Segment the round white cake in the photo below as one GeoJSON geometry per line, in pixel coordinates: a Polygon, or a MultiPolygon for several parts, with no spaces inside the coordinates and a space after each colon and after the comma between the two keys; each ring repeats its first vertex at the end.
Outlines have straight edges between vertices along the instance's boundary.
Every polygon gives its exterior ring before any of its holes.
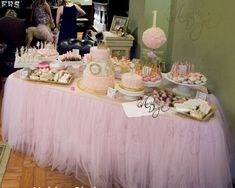
{"type": "Polygon", "coordinates": [[[133,73],[124,73],[121,78],[121,86],[123,89],[137,91],[144,90],[144,85],[142,77],[137,74],[133,73]]]}
{"type": "Polygon", "coordinates": [[[87,88],[94,91],[94,92],[105,93],[107,92],[108,87],[113,87],[114,85],[114,76],[113,74],[102,76],[103,75],[96,76],[98,75],[92,74],[87,68],[83,73],[83,85],[87,88]]]}
{"type": "Polygon", "coordinates": [[[88,63],[83,73],[83,86],[89,90],[95,92],[106,94],[108,88],[114,86],[115,75],[114,74],[113,68],[110,62],[110,50],[107,48],[102,48],[92,47],[90,53],[91,53],[92,61],[88,63]]]}

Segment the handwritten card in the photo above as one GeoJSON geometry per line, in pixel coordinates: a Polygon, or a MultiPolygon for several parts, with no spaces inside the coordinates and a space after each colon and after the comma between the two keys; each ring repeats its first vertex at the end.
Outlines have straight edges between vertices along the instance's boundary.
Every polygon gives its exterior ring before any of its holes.
{"type": "Polygon", "coordinates": [[[145,75],[149,75],[152,69],[151,67],[145,66],[144,66],[142,70],[142,73],[145,75]]]}
{"type": "Polygon", "coordinates": [[[109,87],[107,91],[107,96],[111,98],[115,98],[117,91],[116,89],[109,87]]]}
{"type": "Polygon", "coordinates": [[[197,99],[201,99],[206,101],[207,99],[207,93],[202,92],[198,91],[197,92],[195,98],[197,99]]]}

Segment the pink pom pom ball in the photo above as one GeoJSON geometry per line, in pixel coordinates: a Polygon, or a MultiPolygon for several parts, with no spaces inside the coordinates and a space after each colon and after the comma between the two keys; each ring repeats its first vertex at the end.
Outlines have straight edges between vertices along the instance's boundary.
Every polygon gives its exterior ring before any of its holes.
{"type": "Polygon", "coordinates": [[[158,27],[152,27],[143,32],[142,39],[143,43],[149,48],[154,49],[160,48],[166,41],[167,40],[165,34],[163,30],[158,27]]]}

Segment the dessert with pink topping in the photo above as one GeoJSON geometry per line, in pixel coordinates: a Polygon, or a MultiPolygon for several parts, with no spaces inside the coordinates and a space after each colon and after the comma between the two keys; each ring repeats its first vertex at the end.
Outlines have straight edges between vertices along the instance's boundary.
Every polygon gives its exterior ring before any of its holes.
{"type": "Polygon", "coordinates": [[[49,62],[45,61],[41,61],[43,62],[39,62],[37,66],[39,69],[47,69],[48,68],[49,70],[49,62]]]}
{"type": "Polygon", "coordinates": [[[159,67],[155,66],[156,67],[143,67],[142,72],[143,81],[146,82],[156,82],[161,80],[161,72],[159,67]],[[150,69],[146,71],[145,70],[145,69],[150,69]]]}

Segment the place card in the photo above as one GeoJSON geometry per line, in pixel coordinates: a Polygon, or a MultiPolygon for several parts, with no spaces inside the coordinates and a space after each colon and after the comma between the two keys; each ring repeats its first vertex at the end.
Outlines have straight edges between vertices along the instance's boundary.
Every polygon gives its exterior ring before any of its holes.
{"type": "Polygon", "coordinates": [[[26,68],[25,68],[21,70],[20,71],[20,78],[25,79],[27,78],[30,72],[30,69],[26,68]]]}
{"type": "Polygon", "coordinates": [[[201,99],[206,101],[207,99],[207,95],[209,94],[199,91],[197,91],[195,98],[197,99],[201,99]]]}
{"type": "Polygon", "coordinates": [[[109,87],[107,91],[107,96],[111,98],[115,98],[117,91],[116,89],[109,87]]]}
{"type": "Polygon", "coordinates": [[[144,66],[142,70],[142,73],[145,75],[149,75],[152,69],[151,67],[145,66],[144,66]]]}

